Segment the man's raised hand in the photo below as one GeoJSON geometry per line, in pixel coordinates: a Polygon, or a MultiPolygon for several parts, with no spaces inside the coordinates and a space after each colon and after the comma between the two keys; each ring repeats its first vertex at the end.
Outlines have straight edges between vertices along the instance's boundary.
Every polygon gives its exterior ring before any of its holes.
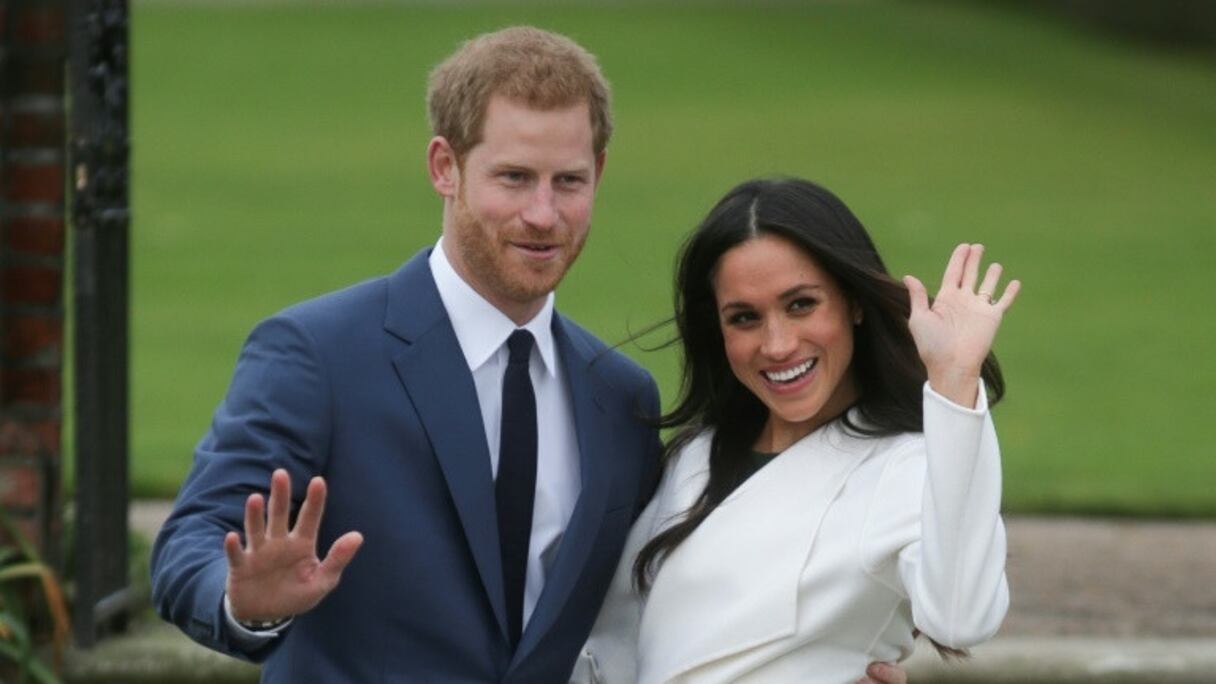
{"type": "Polygon", "coordinates": [[[334,542],[323,561],[317,557],[317,537],[326,499],[326,486],[322,477],[315,477],[310,481],[294,529],[289,528],[290,508],[290,480],[286,470],[278,469],[272,473],[268,505],[261,494],[250,494],[245,505],[245,547],[236,532],[229,532],[224,538],[224,548],[228,561],[227,594],[233,618],[241,622],[274,620],[299,615],[313,608],[338,584],[342,572],[352,559],[364,540],[359,532],[348,532],[334,542]]]}

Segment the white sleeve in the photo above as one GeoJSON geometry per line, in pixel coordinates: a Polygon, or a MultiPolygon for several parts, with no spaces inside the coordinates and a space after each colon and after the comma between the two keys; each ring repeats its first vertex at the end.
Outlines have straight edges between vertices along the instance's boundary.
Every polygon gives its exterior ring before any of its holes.
{"type": "MultiPolygon", "coordinates": [[[[677,468],[681,454],[675,454],[666,465],[656,493],[631,528],[618,566],[589,638],[581,652],[570,680],[570,684],[637,684],[638,639],[645,598],[637,592],[633,579],[633,566],[639,552],[652,538],[678,520],[678,515],[687,509],[689,502],[680,502],[677,490],[687,487],[688,469],[677,468]]],[[[704,478],[704,472],[692,476],[704,478]]]]}
{"type": "Polygon", "coordinates": [[[927,467],[921,502],[921,538],[899,551],[899,574],[911,601],[914,622],[921,631],[943,645],[962,649],[986,640],[995,634],[1008,610],[1009,596],[1005,572],[1006,552],[1005,530],[1000,514],[1001,488],[1001,468],[999,447],[982,383],[976,408],[959,407],[924,384],[924,439],[927,467]]]}

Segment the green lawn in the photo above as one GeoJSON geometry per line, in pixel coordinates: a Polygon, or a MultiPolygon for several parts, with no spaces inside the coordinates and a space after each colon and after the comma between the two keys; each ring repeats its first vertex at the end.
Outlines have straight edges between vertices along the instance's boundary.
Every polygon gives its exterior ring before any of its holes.
{"type": "MultiPolygon", "coordinates": [[[[615,89],[617,123],[589,248],[559,293],[559,306],[611,341],[663,317],[669,310],[671,265],[678,242],[719,195],[739,180],[755,175],[794,174],[816,179],[839,193],[868,225],[893,269],[934,279],[956,241],[982,241],[1026,286],[997,343],[1011,391],[996,415],[1005,453],[1007,510],[1216,515],[1216,465],[1206,437],[1216,376],[1209,259],[1216,245],[1216,65],[1183,56],[1159,54],[1028,15],[950,4],[864,2],[745,9],[704,3],[684,8],[625,3],[581,7],[507,6],[196,5],[135,2],[132,21],[134,161],[132,435],[134,490],[138,496],[171,495],[189,467],[190,453],[224,391],[241,342],[255,321],[295,301],[392,269],[438,235],[440,204],[426,182],[424,88],[426,72],[464,37],[510,23],[532,23],[570,34],[598,54],[615,89]]],[[[655,372],[669,400],[675,391],[675,356],[631,347],[627,351],[655,372]]]]}

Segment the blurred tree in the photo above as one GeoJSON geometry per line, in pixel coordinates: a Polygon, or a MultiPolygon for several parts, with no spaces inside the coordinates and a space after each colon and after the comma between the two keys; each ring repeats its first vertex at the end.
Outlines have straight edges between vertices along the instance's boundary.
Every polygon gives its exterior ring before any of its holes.
{"type": "Polygon", "coordinates": [[[1127,37],[1166,45],[1187,47],[1216,48],[1216,1],[1212,0],[1000,0],[1006,4],[1023,7],[1032,6],[1058,13],[1080,22],[1127,37]]]}

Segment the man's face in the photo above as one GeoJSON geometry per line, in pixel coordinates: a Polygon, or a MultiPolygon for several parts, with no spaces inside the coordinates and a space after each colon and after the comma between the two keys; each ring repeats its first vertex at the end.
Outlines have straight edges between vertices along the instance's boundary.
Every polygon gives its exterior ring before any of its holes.
{"type": "MultiPolygon", "coordinates": [[[[593,153],[589,111],[586,103],[563,109],[541,111],[495,96],[487,106],[482,141],[467,152],[461,168],[452,163],[448,170],[454,182],[439,190],[447,199],[444,230],[446,250],[455,270],[479,293],[519,324],[533,317],[577,257],[588,235],[595,191],[603,161],[593,153]]],[[[436,146],[432,141],[432,165],[436,146]]]]}

